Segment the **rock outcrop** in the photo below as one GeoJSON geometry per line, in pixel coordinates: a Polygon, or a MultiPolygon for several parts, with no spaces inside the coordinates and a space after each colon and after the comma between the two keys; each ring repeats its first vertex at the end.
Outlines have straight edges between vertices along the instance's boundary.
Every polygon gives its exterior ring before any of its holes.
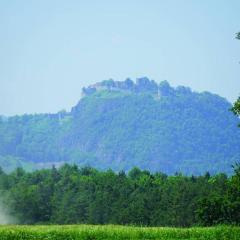
{"type": "Polygon", "coordinates": [[[99,91],[117,91],[133,93],[149,93],[158,96],[158,97],[163,96],[172,95],[170,94],[174,93],[173,89],[169,84],[167,81],[163,81],[159,84],[157,83],[153,80],[151,80],[146,77],[141,77],[143,78],[137,78],[135,82],[128,78],[124,81],[115,81],[111,79],[102,81],[82,89],[82,96],[86,96],[91,95],[99,91]]]}

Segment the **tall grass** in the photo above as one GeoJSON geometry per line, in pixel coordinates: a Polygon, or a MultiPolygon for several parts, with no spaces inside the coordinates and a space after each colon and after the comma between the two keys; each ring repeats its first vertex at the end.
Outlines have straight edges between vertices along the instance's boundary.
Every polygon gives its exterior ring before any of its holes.
{"type": "Polygon", "coordinates": [[[240,240],[240,227],[223,226],[206,228],[173,228],[157,227],[153,228],[139,227],[130,227],[110,225],[104,226],[80,225],[72,225],[62,226],[58,225],[50,226],[10,226],[0,226],[0,239],[3,240],[100,240],[117,239],[115,240],[142,239],[146,240],[150,239],[169,240],[173,240],[177,239],[184,240],[240,240]]]}

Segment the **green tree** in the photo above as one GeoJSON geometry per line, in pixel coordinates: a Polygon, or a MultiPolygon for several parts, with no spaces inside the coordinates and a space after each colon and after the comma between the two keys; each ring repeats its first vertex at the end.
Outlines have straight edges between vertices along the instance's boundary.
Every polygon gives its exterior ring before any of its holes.
{"type": "Polygon", "coordinates": [[[235,114],[238,116],[240,116],[240,96],[238,99],[234,104],[232,108],[232,110],[234,113],[235,114]]]}
{"type": "Polygon", "coordinates": [[[240,41],[240,32],[236,33],[236,39],[239,39],[240,41]]]}
{"type": "MultiPolygon", "coordinates": [[[[234,104],[232,108],[232,111],[238,116],[240,116],[240,96],[234,104]]],[[[236,39],[240,40],[240,32],[239,32],[237,33],[236,34],[236,39]]]]}

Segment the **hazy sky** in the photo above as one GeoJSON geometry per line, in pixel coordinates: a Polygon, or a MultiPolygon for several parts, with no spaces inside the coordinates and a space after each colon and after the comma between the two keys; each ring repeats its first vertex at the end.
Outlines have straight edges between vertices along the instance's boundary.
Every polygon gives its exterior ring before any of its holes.
{"type": "Polygon", "coordinates": [[[146,76],[157,81],[168,80],[172,86],[183,85],[188,86],[197,91],[210,91],[221,95],[232,101],[236,99],[240,92],[240,42],[234,39],[236,31],[240,31],[240,0],[174,0],[152,0],[90,1],[31,0],[16,1],[10,0],[1,0],[0,5],[0,114],[9,115],[40,112],[56,112],[63,109],[69,110],[80,98],[82,87],[101,80],[112,78],[116,80],[123,80],[128,77],[134,79],[138,77],[146,76]]]}

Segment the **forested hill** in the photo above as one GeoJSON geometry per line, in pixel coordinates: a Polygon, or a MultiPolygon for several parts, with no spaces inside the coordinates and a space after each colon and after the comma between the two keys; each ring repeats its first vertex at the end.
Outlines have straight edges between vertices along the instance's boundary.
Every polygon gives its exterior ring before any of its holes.
{"type": "Polygon", "coordinates": [[[168,174],[172,174],[176,172],[182,172],[186,174],[199,174],[208,171],[212,173],[219,172],[231,173],[231,165],[240,160],[240,129],[237,128],[238,120],[229,110],[232,106],[227,100],[217,95],[206,92],[201,93],[193,92],[190,88],[182,87],[172,88],[166,80],[159,84],[146,78],[139,78],[135,83],[131,80],[119,81],[107,80],[82,89],[83,96],[77,105],[69,112],[62,111],[56,114],[39,114],[0,118],[0,164],[7,172],[18,165],[28,169],[43,167],[57,166],[65,162],[91,166],[99,169],[128,170],[135,166],[153,171],[161,171],[168,174]]]}

